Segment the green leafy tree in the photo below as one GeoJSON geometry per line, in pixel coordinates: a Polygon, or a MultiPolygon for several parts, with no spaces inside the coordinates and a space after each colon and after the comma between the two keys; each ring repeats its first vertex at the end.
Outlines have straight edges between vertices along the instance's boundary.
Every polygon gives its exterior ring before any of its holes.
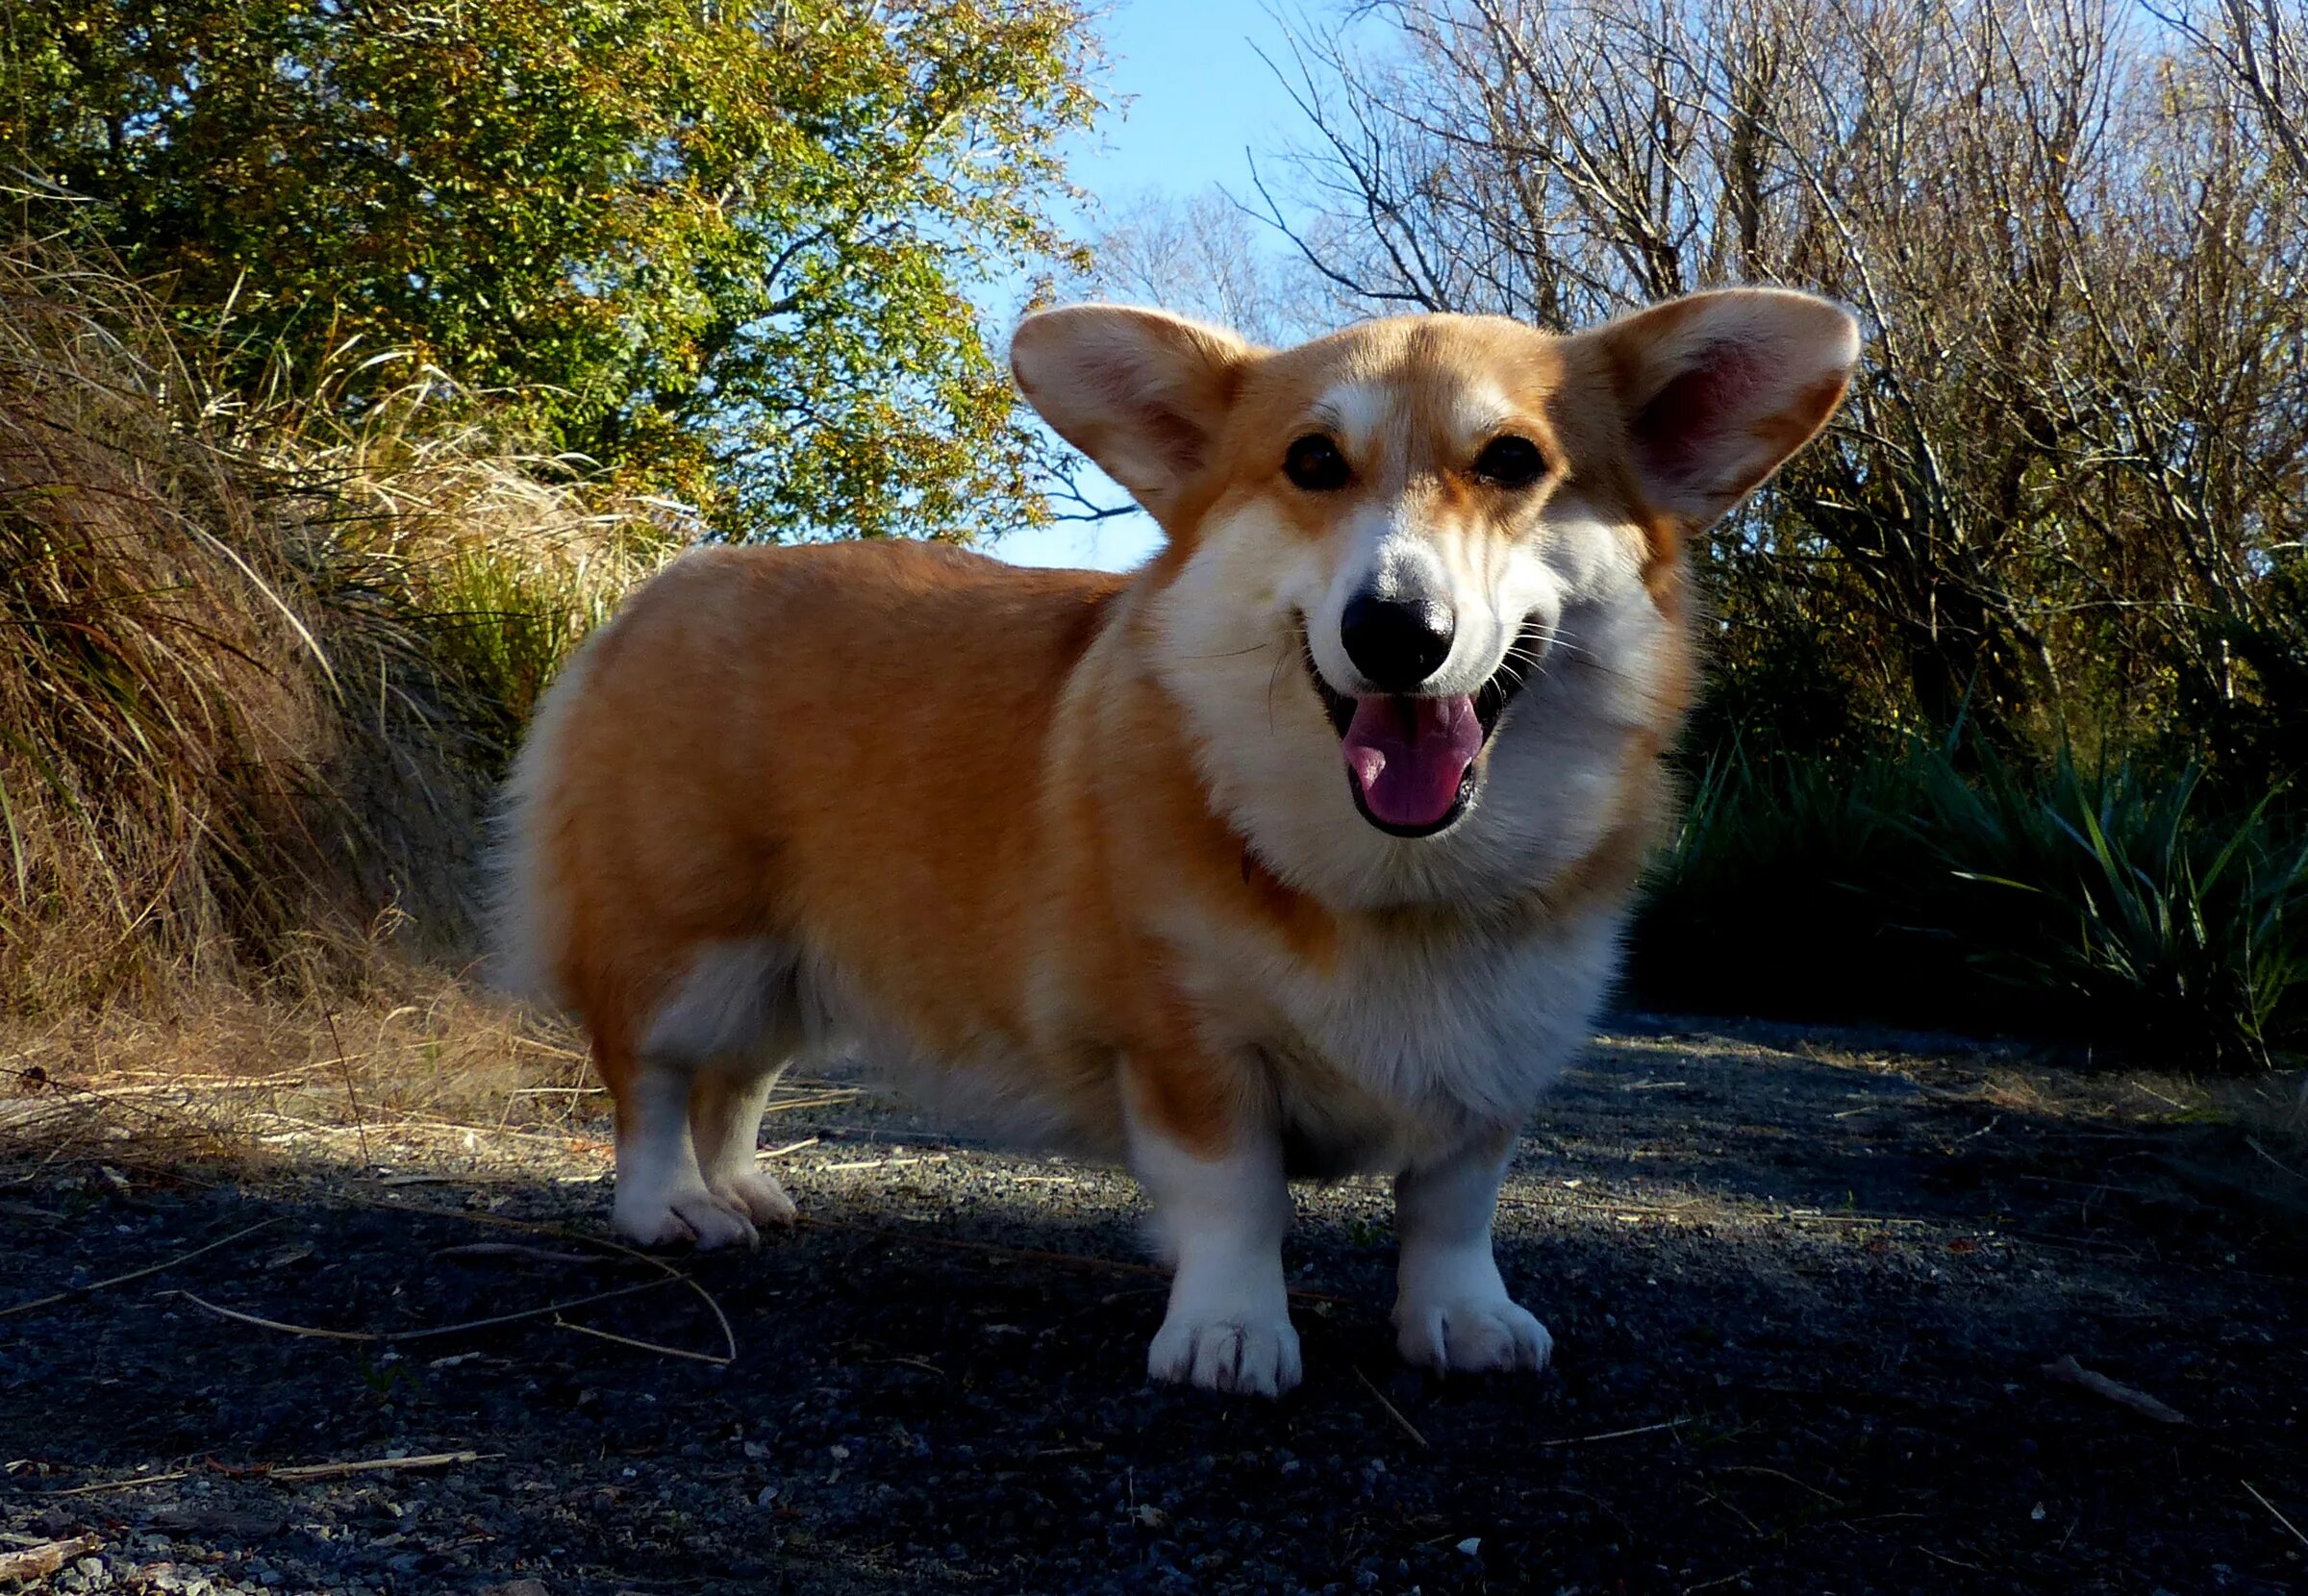
{"type": "Polygon", "coordinates": [[[598,459],[629,486],[696,503],[715,531],[731,537],[970,534],[1048,513],[1034,488],[1037,436],[1020,425],[969,291],[1076,253],[1049,216],[1064,185],[1058,141],[1095,113],[1095,41],[1071,0],[15,0],[0,24],[0,161],[87,199],[108,242],[186,315],[240,329],[244,383],[280,369],[336,372],[346,404],[370,404],[430,366],[465,390],[497,393],[547,445],[598,459]]]}

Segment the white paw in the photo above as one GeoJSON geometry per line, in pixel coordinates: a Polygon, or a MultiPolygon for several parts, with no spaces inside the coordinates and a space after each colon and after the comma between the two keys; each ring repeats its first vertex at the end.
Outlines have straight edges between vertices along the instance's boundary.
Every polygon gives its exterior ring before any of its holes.
{"type": "Polygon", "coordinates": [[[642,1247],[665,1247],[693,1242],[701,1251],[736,1245],[758,1247],[760,1235],[744,1209],[699,1186],[630,1197],[621,1191],[613,1202],[612,1230],[617,1234],[642,1247]]]}
{"type": "Polygon", "coordinates": [[[765,1171],[754,1170],[712,1178],[710,1184],[713,1193],[730,1206],[748,1215],[758,1225],[792,1226],[798,1217],[795,1205],[777,1180],[765,1171]]]}
{"type": "Polygon", "coordinates": [[[1173,1312],[1167,1318],[1152,1341],[1148,1361],[1149,1377],[1158,1382],[1190,1384],[1207,1390],[1278,1397],[1299,1385],[1302,1375],[1298,1334],[1286,1318],[1233,1320],[1189,1318],[1173,1312]]]}
{"type": "Polygon", "coordinates": [[[1536,1317],[1502,1293],[1445,1301],[1399,1302],[1394,1311],[1398,1351],[1405,1361],[1440,1372],[1539,1371],[1545,1366],[1551,1352],[1551,1335],[1536,1317]]]}

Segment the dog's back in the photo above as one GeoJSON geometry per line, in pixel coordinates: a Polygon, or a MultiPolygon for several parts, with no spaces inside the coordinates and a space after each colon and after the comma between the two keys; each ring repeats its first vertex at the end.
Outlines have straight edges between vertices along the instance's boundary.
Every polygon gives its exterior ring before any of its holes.
{"type": "Polygon", "coordinates": [[[508,789],[498,913],[500,978],[508,986],[577,1009],[598,1036],[643,1024],[702,945],[798,934],[866,984],[980,994],[1017,986],[994,968],[1015,951],[988,942],[1001,919],[984,901],[1010,878],[987,862],[1016,850],[1033,826],[1054,703],[1121,583],[1094,572],[1025,571],[940,545],[886,543],[696,551],[664,571],[573,659],[546,695],[508,789]]]}

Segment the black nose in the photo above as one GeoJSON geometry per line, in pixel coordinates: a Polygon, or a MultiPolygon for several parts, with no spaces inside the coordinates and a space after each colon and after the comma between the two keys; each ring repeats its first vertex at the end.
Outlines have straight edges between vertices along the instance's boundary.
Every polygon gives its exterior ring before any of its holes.
{"type": "Polygon", "coordinates": [[[1450,607],[1435,599],[1390,599],[1366,591],[1349,600],[1342,618],[1342,640],[1346,653],[1361,674],[1382,692],[1405,692],[1416,687],[1438,670],[1450,652],[1455,620],[1450,607]]]}

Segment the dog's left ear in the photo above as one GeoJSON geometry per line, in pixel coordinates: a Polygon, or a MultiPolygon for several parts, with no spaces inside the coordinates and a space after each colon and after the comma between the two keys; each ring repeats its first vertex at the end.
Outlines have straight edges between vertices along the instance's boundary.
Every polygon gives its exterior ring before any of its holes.
{"type": "Polygon", "coordinates": [[[1652,508],[1687,519],[1694,529],[1713,524],[1741,501],[1822,427],[1841,401],[1857,363],[1861,341],[1854,317],[1825,299],[1782,289],[1737,288],[1689,295],[1615,320],[1581,337],[1598,346],[1618,387],[1623,408],[1628,450],[1641,489],[1652,508]]]}
{"type": "Polygon", "coordinates": [[[1252,348],[1232,333],[1156,312],[1098,304],[1050,310],[1028,317],[1014,334],[1010,361],[1019,389],[1048,424],[1133,494],[1158,521],[1166,521],[1186,485],[1210,463],[1217,435],[1252,348]]]}

